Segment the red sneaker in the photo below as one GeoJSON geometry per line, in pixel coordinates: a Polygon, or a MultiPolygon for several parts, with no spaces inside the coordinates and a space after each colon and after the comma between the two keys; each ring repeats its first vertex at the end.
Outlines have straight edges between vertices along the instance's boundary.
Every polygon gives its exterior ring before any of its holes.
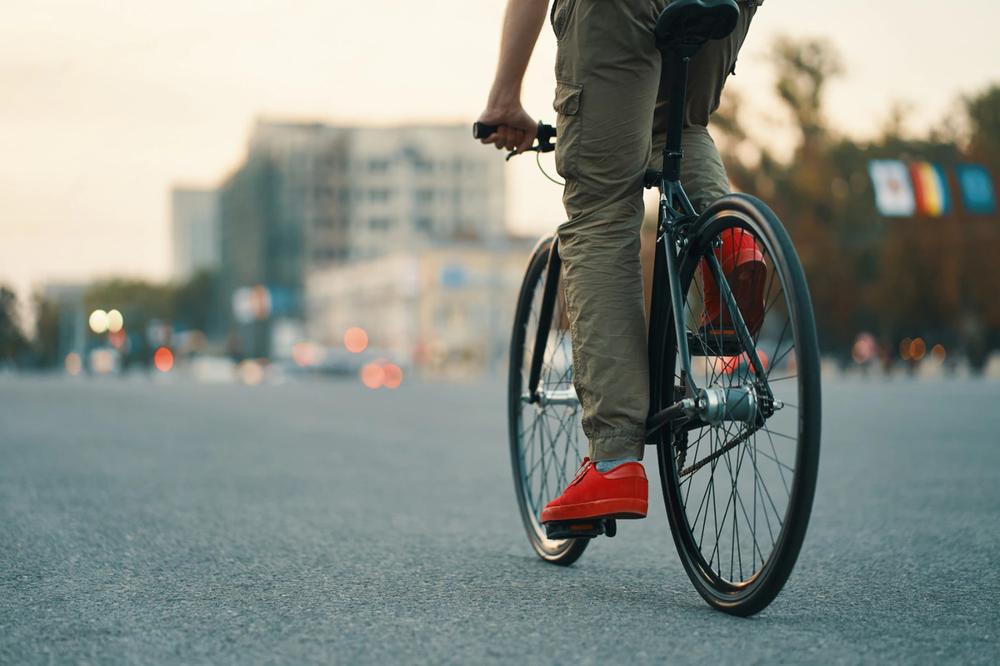
{"type": "Polygon", "coordinates": [[[637,462],[624,463],[605,473],[599,472],[592,461],[586,457],[576,476],[562,494],[547,505],[541,515],[541,523],[598,518],[617,518],[630,519],[645,518],[648,506],[648,481],[642,465],[637,462]]]}
{"type": "MultiPolygon", "coordinates": [[[[752,233],[741,228],[728,228],[719,235],[723,245],[715,251],[750,334],[755,335],[763,323],[764,313],[764,295],[766,268],[763,256],[752,233]]],[[[721,295],[707,262],[702,261],[700,265],[705,291],[705,309],[702,315],[702,327],[711,335],[735,335],[729,310],[721,305],[721,295]]]]}

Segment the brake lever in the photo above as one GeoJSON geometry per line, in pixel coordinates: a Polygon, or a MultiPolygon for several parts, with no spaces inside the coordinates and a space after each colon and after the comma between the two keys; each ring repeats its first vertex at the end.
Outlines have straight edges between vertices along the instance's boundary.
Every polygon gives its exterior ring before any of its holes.
{"type": "Polygon", "coordinates": [[[524,154],[530,152],[540,152],[540,147],[536,146],[533,146],[519,153],[515,150],[510,151],[505,157],[505,161],[509,161],[513,157],[524,154]]]}
{"type": "Polygon", "coordinates": [[[507,154],[505,161],[509,161],[512,157],[529,152],[538,152],[543,153],[550,152],[555,150],[555,146],[552,142],[552,138],[556,136],[556,132],[554,127],[547,125],[540,121],[538,125],[538,131],[536,137],[537,143],[526,149],[522,152],[512,151],[507,154]]]}

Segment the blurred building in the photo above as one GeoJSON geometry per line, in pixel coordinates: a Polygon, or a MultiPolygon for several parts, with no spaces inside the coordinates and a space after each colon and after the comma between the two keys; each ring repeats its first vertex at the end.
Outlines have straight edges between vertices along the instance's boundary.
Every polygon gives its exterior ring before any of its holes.
{"type": "Polygon", "coordinates": [[[517,296],[533,241],[507,241],[487,245],[463,243],[423,248],[315,271],[307,278],[307,333],[312,341],[334,348],[342,347],[346,329],[359,326],[367,332],[371,349],[436,375],[465,376],[498,369],[506,351],[517,296]]]}
{"type": "Polygon", "coordinates": [[[219,201],[218,192],[213,189],[182,187],[175,187],[171,192],[171,227],[173,262],[173,278],[178,281],[186,280],[199,271],[216,269],[220,262],[219,219],[219,201]]]}
{"type": "Polygon", "coordinates": [[[78,358],[83,358],[87,349],[87,315],[84,299],[87,287],[83,284],[61,283],[45,284],[41,290],[43,300],[53,305],[57,314],[57,338],[55,342],[55,354],[60,361],[72,353],[77,354],[78,358]]]}
{"type": "Polygon", "coordinates": [[[465,125],[436,125],[375,128],[306,123],[258,121],[251,132],[245,161],[225,180],[220,189],[220,304],[233,305],[229,329],[237,331],[243,351],[251,356],[269,354],[271,323],[277,319],[304,318],[303,289],[309,274],[352,262],[448,242],[489,243],[504,237],[505,195],[503,162],[472,140],[465,125]],[[262,286],[268,297],[252,301],[265,304],[258,308],[241,307],[262,286]]]}
{"type": "Polygon", "coordinates": [[[361,128],[350,131],[349,156],[348,257],[369,258],[446,241],[495,242],[505,236],[505,174],[503,161],[471,139],[468,127],[464,125],[388,128],[361,128]]]}

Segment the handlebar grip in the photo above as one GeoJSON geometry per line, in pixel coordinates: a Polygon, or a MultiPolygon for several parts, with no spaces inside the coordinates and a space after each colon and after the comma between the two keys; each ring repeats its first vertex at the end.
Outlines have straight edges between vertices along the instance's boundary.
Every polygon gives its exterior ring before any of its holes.
{"type": "Polygon", "coordinates": [[[499,128],[497,125],[491,125],[479,122],[475,122],[473,126],[473,137],[476,139],[484,139],[497,132],[499,128]]]}

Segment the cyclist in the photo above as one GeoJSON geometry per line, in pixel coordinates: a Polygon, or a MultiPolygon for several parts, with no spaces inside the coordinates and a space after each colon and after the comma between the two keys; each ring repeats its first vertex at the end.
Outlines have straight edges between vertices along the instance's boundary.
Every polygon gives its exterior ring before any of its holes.
{"type": "MultiPolygon", "coordinates": [[[[556,169],[566,181],[563,198],[568,220],[557,229],[574,356],[574,384],[581,403],[590,452],[573,481],[542,513],[541,522],[568,521],[601,517],[643,518],[647,511],[648,484],[642,465],[649,390],[642,277],[639,257],[643,178],[647,167],[659,168],[667,120],[668,74],[652,37],[656,19],[671,0],[555,0],[549,17],[558,42],[554,109],[557,113],[556,169]]],[[[708,43],[691,59],[683,136],[686,168],[681,181],[698,211],[729,192],[728,177],[707,127],[761,0],[740,0],[740,22],[730,37],[708,43]]],[[[520,153],[531,146],[538,126],[519,101],[522,80],[546,15],[549,0],[508,0],[503,26],[499,62],[486,107],[478,120],[499,128],[482,142],[520,153]]],[[[724,234],[718,256],[751,331],[763,317],[763,257],[751,236],[724,234]]],[[[702,264],[706,298],[703,326],[722,330],[728,317],[720,315],[719,294],[702,264]]]]}

